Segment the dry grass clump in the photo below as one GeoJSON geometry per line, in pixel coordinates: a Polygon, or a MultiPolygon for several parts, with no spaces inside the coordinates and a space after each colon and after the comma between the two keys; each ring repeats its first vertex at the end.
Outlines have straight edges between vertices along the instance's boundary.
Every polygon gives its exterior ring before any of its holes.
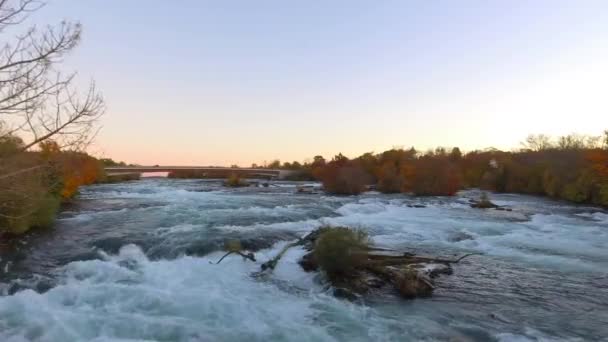
{"type": "Polygon", "coordinates": [[[353,274],[356,270],[367,262],[367,252],[371,243],[367,233],[359,229],[355,229],[347,227],[323,227],[317,240],[314,247],[314,256],[320,267],[330,279],[337,279],[341,277],[347,277],[353,274]]]}

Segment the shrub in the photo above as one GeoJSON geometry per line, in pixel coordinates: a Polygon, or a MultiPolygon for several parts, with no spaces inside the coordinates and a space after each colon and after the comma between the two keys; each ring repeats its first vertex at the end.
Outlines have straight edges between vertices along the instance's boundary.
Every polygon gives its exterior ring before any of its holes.
{"type": "Polygon", "coordinates": [[[604,206],[608,207],[608,184],[604,184],[599,186],[598,197],[597,195],[596,203],[604,206]]]}
{"type": "Polygon", "coordinates": [[[237,173],[231,173],[230,175],[225,182],[225,186],[232,187],[241,187],[249,185],[243,180],[241,178],[237,173]]]}
{"type": "Polygon", "coordinates": [[[349,276],[367,261],[367,250],[371,242],[364,231],[347,227],[323,227],[316,241],[314,248],[314,256],[321,268],[330,279],[336,279],[349,276]]]}
{"type": "Polygon", "coordinates": [[[369,179],[369,175],[356,163],[344,159],[340,159],[331,162],[324,168],[320,176],[325,190],[329,193],[343,195],[357,195],[364,191],[369,179]]]}
{"type": "Polygon", "coordinates": [[[384,193],[397,193],[402,191],[403,187],[403,178],[396,166],[391,162],[385,162],[380,168],[378,172],[378,182],[377,186],[378,190],[384,193]]]}
{"type": "Polygon", "coordinates": [[[440,157],[424,156],[416,161],[412,183],[412,190],[415,195],[422,196],[452,196],[462,188],[462,179],[460,171],[446,157],[440,157]]]}
{"type": "Polygon", "coordinates": [[[40,151],[31,152],[21,150],[20,139],[10,136],[0,138],[0,231],[15,234],[25,233],[30,228],[51,226],[62,200],[66,200],[74,196],[79,186],[93,183],[104,176],[104,172],[98,160],[84,153],[70,152],[61,152],[58,145],[52,141],[48,141],[40,145],[40,151]]]}
{"type": "MultiPolygon", "coordinates": [[[[24,172],[13,176],[0,179],[0,228],[8,233],[17,234],[25,232],[30,228],[35,227],[46,227],[51,225],[54,219],[55,214],[59,207],[60,202],[60,198],[57,192],[53,193],[53,188],[50,184],[49,179],[50,168],[42,168],[28,172],[24,172]]],[[[27,155],[28,158],[19,158],[8,163],[3,170],[22,170],[27,164],[35,164],[37,162],[36,158],[32,158],[33,155],[27,155]]]]}

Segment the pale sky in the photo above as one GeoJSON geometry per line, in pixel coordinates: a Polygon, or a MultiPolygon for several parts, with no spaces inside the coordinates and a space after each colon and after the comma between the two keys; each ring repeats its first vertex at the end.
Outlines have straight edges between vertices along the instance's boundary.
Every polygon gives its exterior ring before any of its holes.
{"type": "Polygon", "coordinates": [[[465,151],[489,146],[511,150],[530,133],[560,135],[574,132],[599,135],[608,125],[608,1],[252,1],[198,1],[55,0],[33,16],[33,22],[53,24],[65,19],[80,21],[85,29],[81,46],[65,60],[65,70],[77,70],[82,80],[95,79],[107,102],[108,110],[101,123],[103,127],[92,153],[139,164],[206,165],[245,165],[266,160],[300,161],[318,154],[330,157],[340,152],[351,157],[370,151],[379,152],[395,146],[415,146],[420,149],[438,146],[458,146],[465,151]]]}

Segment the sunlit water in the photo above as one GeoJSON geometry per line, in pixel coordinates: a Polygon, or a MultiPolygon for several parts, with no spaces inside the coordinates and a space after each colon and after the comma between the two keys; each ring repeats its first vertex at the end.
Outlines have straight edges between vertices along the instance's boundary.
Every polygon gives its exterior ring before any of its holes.
{"type": "Polygon", "coordinates": [[[93,186],[83,189],[80,199],[62,214],[53,230],[35,232],[0,251],[0,341],[90,341],[139,340],[181,341],[373,341],[444,340],[461,341],[602,340],[608,336],[608,214],[600,209],[517,195],[492,195],[496,203],[513,207],[513,212],[487,211],[469,208],[467,201],[478,194],[466,191],[454,198],[416,198],[400,195],[369,194],[353,197],[295,194],[295,183],[280,183],[281,187],[226,189],[211,181],[153,179],[121,184],[93,186]],[[334,298],[318,274],[303,272],[296,262],[305,252],[296,248],[288,252],[272,275],[264,279],[250,276],[286,243],[323,224],[347,225],[366,229],[377,244],[412,252],[450,257],[468,252],[480,252],[484,255],[470,257],[454,267],[454,275],[439,277],[433,298],[406,301],[392,295],[371,296],[358,303],[334,298]],[[209,264],[221,257],[224,240],[238,238],[246,248],[256,248],[257,264],[232,255],[218,265],[209,264]],[[427,208],[410,208],[406,204],[426,204],[427,208]]]}

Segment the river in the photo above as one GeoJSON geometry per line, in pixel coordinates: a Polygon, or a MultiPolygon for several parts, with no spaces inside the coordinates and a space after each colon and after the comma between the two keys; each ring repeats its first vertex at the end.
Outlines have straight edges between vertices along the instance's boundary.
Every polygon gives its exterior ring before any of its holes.
{"type": "Polygon", "coordinates": [[[481,341],[604,340],[608,335],[608,213],[597,208],[574,205],[531,196],[491,194],[493,202],[513,208],[513,212],[471,209],[467,201],[479,194],[471,189],[451,198],[420,198],[372,193],[351,197],[295,194],[295,182],[279,182],[268,188],[223,189],[218,181],[196,180],[145,179],[134,182],[83,187],[78,200],[62,212],[53,229],[34,232],[0,248],[0,341],[112,341],[123,340],[190,341],[400,341],[418,340],[481,341]],[[439,277],[434,297],[407,301],[391,295],[370,296],[357,303],[333,297],[319,274],[303,272],[296,262],[305,252],[297,247],[289,251],[269,278],[257,278],[250,275],[287,243],[323,224],[344,225],[366,229],[376,244],[411,252],[448,257],[469,252],[480,252],[455,265],[453,275],[439,277]],[[256,263],[231,255],[219,265],[209,264],[223,256],[221,249],[226,239],[240,239],[244,247],[258,249],[256,263]],[[423,204],[425,208],[411,208],[407,204],[423,204]]]}

